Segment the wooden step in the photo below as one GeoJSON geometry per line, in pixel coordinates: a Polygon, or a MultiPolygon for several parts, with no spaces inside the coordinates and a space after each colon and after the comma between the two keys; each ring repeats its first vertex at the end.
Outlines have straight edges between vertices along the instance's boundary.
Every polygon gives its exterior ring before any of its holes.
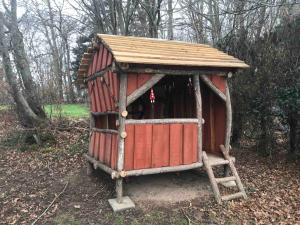
{"type": "Polygon", "coordinates": [[[221,199],[223,201],[227,201],[238,198],[244,197],[244,196],[243,192],[238,192],[233,194],[222,196],[221,199]]]}
{"type": "Polygon", "coordinates": [[[216,178],[216,182],[218,183],[222,183],[230,181],[235,181],[236,179],[236,177],[232,176],[228,177],[216,178]]]}
{"type": "MultiPolygon", "coordinates": [[[[223,157],[213,154],[207,154],[208,158],[208,159],[210,166],[216,166],[227,165],[229,164],[229,160],[223,158],[223,157]]],[[[233,158],[232,156],[231,158],[234,163],[235,159],[234,156],[233,158]]]]}
{"type": "Polygon", "coordinates": [[[229,161],[224,159],[225,160],[214,161],[210,162],[210,165],[213,166],[228,165],[229,163],[229,161]]]}

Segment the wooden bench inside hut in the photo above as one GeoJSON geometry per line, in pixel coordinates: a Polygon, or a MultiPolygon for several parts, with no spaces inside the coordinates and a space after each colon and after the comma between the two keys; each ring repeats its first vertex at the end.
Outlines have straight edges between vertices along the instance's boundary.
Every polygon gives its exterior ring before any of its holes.
{"type": "Polygon", "coordinates": [[[89,94],[91,114],[91,130],[89,150],[85,157],[88,162],[88,171],[99,168],[110,174],[112,178],[116,180],[116,188],[117,198],[108,200],[115,211],[134,207],[134,203],[127,197],[123,197],[123,181],[124,177],[194,169],[205,166],[217,201],[228,200],[239,197],[246,197],[244,189],[234,165],[234,160],[229,156],[232,115],[229,88],[227,80],[239,69],[249,67],[245,63],[208,45],[144,38],[118,36],[99,34],[94,40],[91,46],[83,56],[78,73],[80,82],[86,85],[89,94]],[[234,181],[240,192],[222,197],[217,184],[234,181]],[[231,170],[232,175],[226,172],[225,177],[216,178],[211,167],[225,165],[226,171],[231,170]]]}

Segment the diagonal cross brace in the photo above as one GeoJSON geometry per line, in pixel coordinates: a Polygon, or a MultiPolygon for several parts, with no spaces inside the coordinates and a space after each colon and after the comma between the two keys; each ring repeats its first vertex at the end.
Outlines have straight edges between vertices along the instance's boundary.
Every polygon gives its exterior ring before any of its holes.
{"type": "Polygon", "coordinates": [[[139,88],[137,89],[127,97],[127,106],[134,102],[134,101],[140,97],[145,93],[152,87],[162,79],[165,75],[166,74],[154,74],[153,77],[139,88]]]}

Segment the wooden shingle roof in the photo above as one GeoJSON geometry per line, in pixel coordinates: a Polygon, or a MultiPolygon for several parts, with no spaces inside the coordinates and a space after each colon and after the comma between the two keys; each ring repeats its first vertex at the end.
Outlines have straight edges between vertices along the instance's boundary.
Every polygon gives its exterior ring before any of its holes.
{"type": "Polygon", "coordinates": [[[183,42],[179,41],[174,41],[159,39],[112,35],[102,34],[98,34],[98,36],[102,41],[112,52],[117,62],[124,63],[146,64],[167,65],[201,66],[210,67],[248,68],[248,65],[244,63],[244,62],[225,53],[207,45],[183,42]]]}
{"type": "MultiPolygon", "coordinates": [[[[159,39],[137,37],[112,35],[102,34],[98,34],[97,37],[101,43],[105,45],[113,55],[116,63],[141,64],[151,65],[178,66],[184,66],[214,68],[224,68],[233,69],[248,68],[249,66],[242,61],[219,50],[208,45],[184,42],[180,41],[174,41],[159,39]]],[[[86,72],[87,68],[86,60],[90,61],[89,57],[92,57],[93,48],[89,48],[85,56],[83,56],[79,70],[79,74],[83,74],[86,72]]]]}

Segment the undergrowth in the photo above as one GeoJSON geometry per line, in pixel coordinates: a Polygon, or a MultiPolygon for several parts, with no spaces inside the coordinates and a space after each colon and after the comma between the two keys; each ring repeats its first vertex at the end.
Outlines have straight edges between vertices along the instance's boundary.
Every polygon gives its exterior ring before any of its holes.
{"type": "Polygon", "coordinates": [[[56,144],[56,139],[52,133],[44,131],[40,132],[38,132],[39,143],[37,143],[37,141],[34,137],[32,132],[30,131],[19,130],[16,130],[12,131],[8,134],[6,136],[1,142],[1,146],[3,146],[9,148],[13,148],[17,150],[22,152],[30,150],[32,151],[37,150],[42,147],[46,148],[52,146],[56,144]]]}

